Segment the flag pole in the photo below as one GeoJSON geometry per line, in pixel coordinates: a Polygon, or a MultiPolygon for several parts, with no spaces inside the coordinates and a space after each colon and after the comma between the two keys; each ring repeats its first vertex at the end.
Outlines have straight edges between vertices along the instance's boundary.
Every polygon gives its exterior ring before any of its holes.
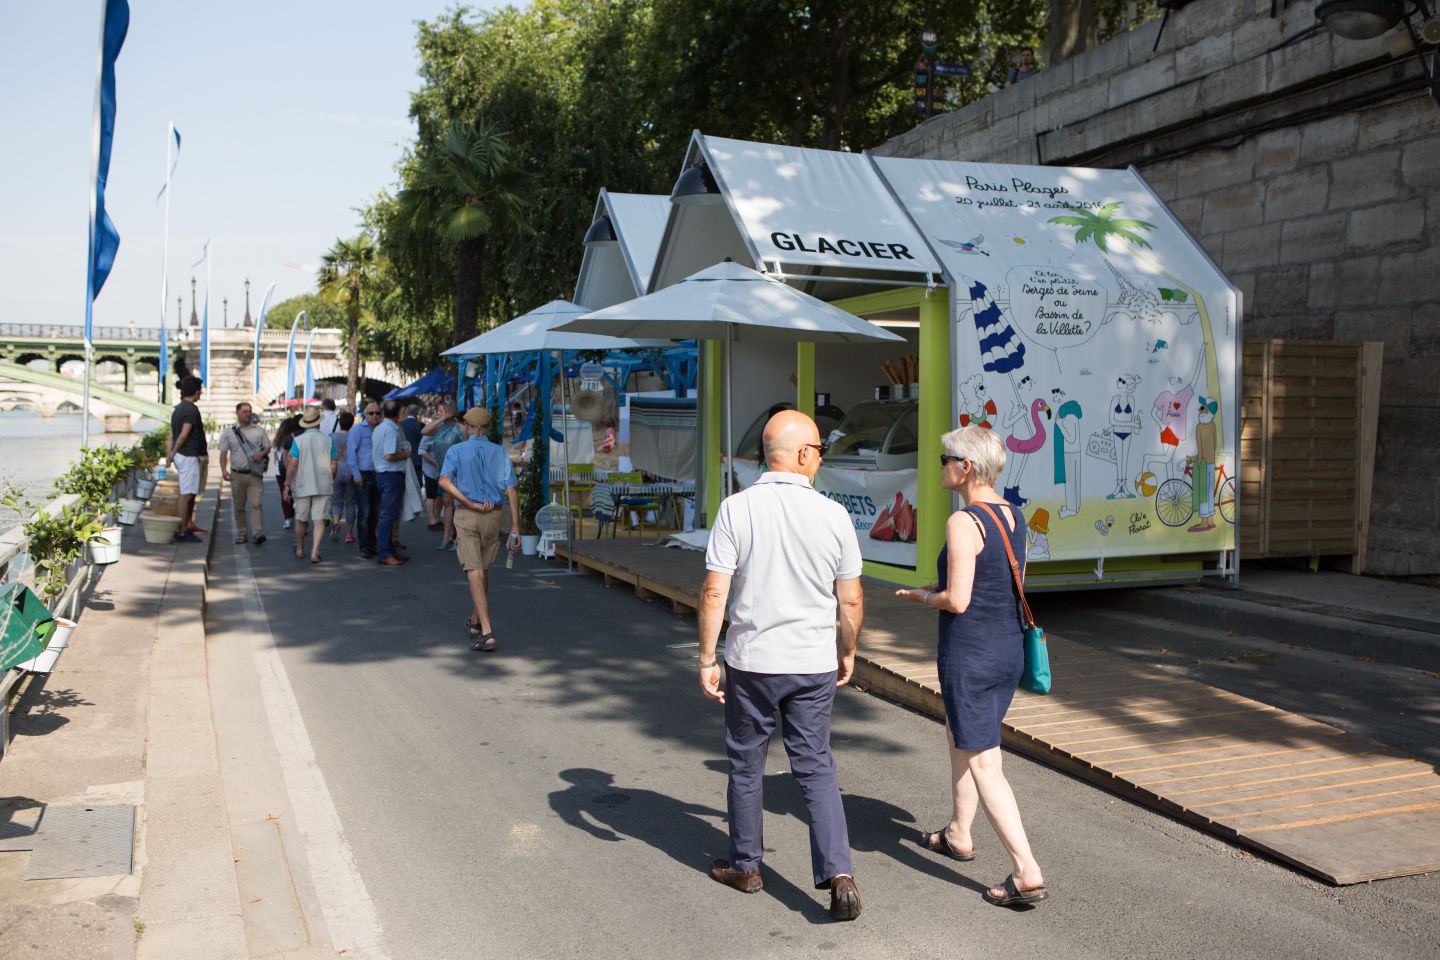
{"type": "MultiPolygon", "coordinates": [[[[166,140],[165,183],[165,197],[162,240],[162,281],[159,320],[163,340],[166,321],[166,312],[168,300],[168,246],[170,222],[171,182],[171,152],[175,131],[173,121],[168,126],[166,140]]],[[[165,363],[162,359],[161,368],[158,373],[160,388],[160,400],[163,404],[167,399],[165,363]]]]}

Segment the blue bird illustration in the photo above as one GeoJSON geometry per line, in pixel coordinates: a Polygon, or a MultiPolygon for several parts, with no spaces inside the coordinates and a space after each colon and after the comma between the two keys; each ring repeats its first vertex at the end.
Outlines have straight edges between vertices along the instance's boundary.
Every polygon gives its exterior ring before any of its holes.
{"type": "Polygon", "coordinates": [[[965,254],[990,256],[988,252],[979,248],[984,241],[983,235],[978,235],[969,241],[963,242],[936,237],[938,241],[965,254]]]}

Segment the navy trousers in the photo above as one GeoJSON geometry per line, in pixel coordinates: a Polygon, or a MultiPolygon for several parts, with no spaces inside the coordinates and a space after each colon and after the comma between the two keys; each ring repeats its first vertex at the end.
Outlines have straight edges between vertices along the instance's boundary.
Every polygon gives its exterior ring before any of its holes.
{"type": "Polygon", "coordinates": [[[377,558],[383,560],[393,555],[392,538],[402,505],[405,488],[405,474],[397,472],[376,472],[376,478],[379,489],[379,518],[376,527],[377,558]]]}
{"type": "Polygon", "coordinates": [[[805,675],[751,673],[727,667],[725,673],[726,744],[730,767],[727,800],[731,843],[728,863],[734,869],[748,871],[758,867],[763,855],[763,781],[770,738],[779,720],[784,745],[808,812],[813,878],[817,888],[826,887],[834,876],[852,873],[848,831],[829,739],[837,672],[805,675]]]}
{"type": "Polygon", "coordinates": [[[355,533],[361,553],[376,553],[376,527],[379,516],[379,490],[375,471],[361,471],[363,486],[356,488],[356,516],[357,528],[355,533]]]}

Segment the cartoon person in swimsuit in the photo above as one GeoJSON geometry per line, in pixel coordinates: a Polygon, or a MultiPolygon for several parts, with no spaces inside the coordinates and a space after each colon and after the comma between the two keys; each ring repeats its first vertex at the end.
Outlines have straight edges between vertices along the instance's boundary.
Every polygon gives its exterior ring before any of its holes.
{"type": "Polygon", "coordinates": [[[1188,384],[1175,377],[1168,378],[1168,388],[1158,394],[1150,411],[1151,418],[1160,429],[1161,452],[1146,454],[1141,474],[1150,473],[1154,485],[1174,477],[1176,455],[1187,434],[1187,419],[1204,359],[1203,352],[1198,358],[1188,384]]]}
{"type": "Polygon", "coordinates": [[[1117,485],[1114,491],[1106,499],[1134,498],[1135,494],[1128,489],[1129,457],[1132,438],[1142,429],[1142,418],[1134,392],[1141,381],[1140,375],[1129,373],[1120,376],[1117,380],[1118,392],[1111,397],[1109,419],[1116,448],[1117,485]]]}
{"type": "Polygon", "coordinates": [[[1217,461],[1217,431],[1214,421],[1220,407],[1216,400],[1200,397],[1196,428],[1194,433],[1196,453],[1187,459],[1191,466],[1192,510],[1199,514],[1200,521],[1187,529],[1189,533],[1201,533],[1214,530],[1216,525],[1213,519],[1215,511],[1214,493],[1217,461]]]}
{"type": "Polygon", "coordinates": [[[1081,474],[1081,439],[1079,422],[1083,416],[1083,409],[1077,401],[1067,398],[1065,391],[1057,388],[1051,391],[1052,397],[1051,403],[1056,411],[1056,428],[1053,441],[1054,449],[1053,483],[1064,485],[1065,502],[1058,512],[1059,519],[1067,519],[1079,514],[1081,474]]]}
{"type": "Polygon", "coordinates": [[[980,375],[974,374],[959,384],[962,405],[962,409],[959,420],[961,428],[972,424],[993,430],[992,418],[997,416],[998,411],[994,400],[990,399],[980,375]]]}

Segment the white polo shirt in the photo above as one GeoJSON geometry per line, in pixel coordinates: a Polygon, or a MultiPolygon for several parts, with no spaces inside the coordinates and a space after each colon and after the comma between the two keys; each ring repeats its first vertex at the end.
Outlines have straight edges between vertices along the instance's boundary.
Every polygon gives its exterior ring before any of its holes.
{"type": "Polygon", "coordinates": [[[817,492],[803,475],[784,472],[766,472],[748,489],[723,500],[710,534],[706,555],[707,570],[732,575],[725,657],[727,665],[743,671],[771,674],[815,674],[837,670],[835,581],[859,578],[863,566],[858,540],[846,509],[817,492]]]}

